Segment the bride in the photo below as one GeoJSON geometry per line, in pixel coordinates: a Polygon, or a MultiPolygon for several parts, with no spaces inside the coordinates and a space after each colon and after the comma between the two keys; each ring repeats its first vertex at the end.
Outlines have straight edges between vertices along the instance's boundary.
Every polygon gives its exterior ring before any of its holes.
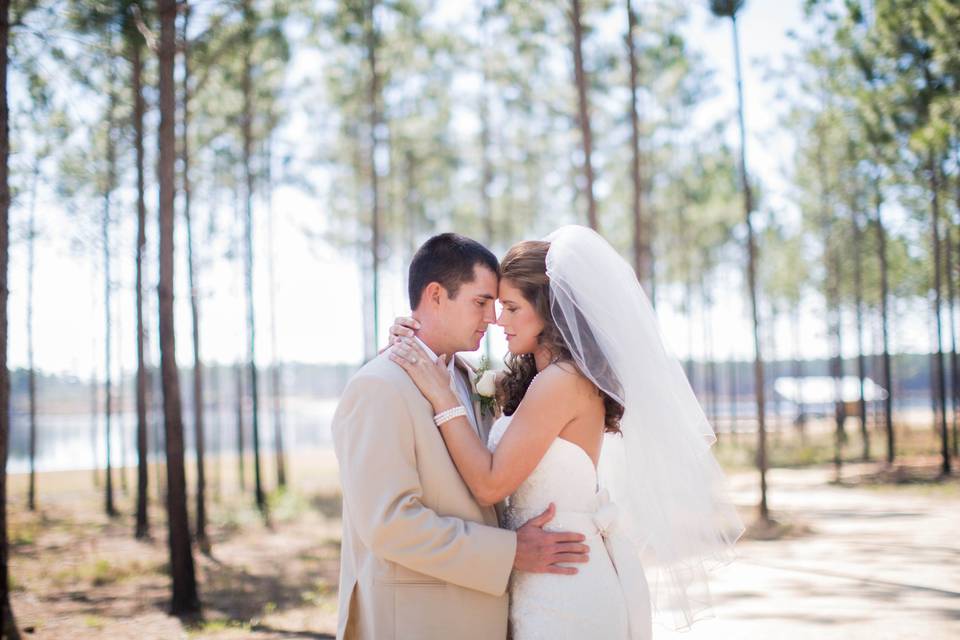
{"type": "Polygon", "coordinates": [[[404,326],[395,326],[391,358],[408,373],[438,415],[453,416],[438,427],[455,464],[477,501],[488,506],[507,500],[504,525],[514,529],[553,503],[557,513],[548,528],[583,533],[593,553],[573,576],[515,572],[511,580],[510,626],[513,639],[597,637],[650,640],[654,610],[676,629],[690,626],[709,605],[705,579],[708,562],[727,560],[743,525],[723,494],[724,476],[708,449],[716,439],[677,361],[665,351],[653,310],[630,267],[601,236],[584,227],[567,226],[540,241],[523,241],[512,247],[502,261],[498,296],[503,310],[498,319],[508,341],[507,369],[496,377],[496,398],[503,414],[493,426],[486,444],[457,409],[461,403],[451,386],[445,360],[432,363],[404,326]]]}

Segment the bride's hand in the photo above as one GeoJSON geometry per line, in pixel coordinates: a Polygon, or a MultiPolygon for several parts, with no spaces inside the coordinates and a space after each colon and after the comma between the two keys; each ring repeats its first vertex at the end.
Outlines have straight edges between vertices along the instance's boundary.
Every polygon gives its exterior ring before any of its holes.
{"type": "Polygon", "coordinates": [[[389,345],[396,344],[401,337],[413,337],[416,330],[420,328],[420,323],[412,317],[404,316],[395,317],[394,323],[389,330],[389,345]]]}
{"type": "Polygon", "coordinates": [[[461,403],[450,387],[450,379],[445,356],[441,356],[436,363],[432,363],[426,352],[413,339],[406,337],[399,337],[391,349],[389,358],[405,370],[437,413],[460,405],[461,403]]]}

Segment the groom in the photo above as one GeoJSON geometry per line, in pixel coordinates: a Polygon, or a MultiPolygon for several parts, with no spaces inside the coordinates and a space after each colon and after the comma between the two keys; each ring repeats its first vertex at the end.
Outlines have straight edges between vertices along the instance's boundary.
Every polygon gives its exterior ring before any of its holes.
{"type": "MultiPolygon", "coordinates": [[[[380,639],[506,638],[508,603],[506,590],[511,570],[545,573],[570,573],[556,563],[585,562],[588,557],[582,534],[545,532],[542,527],[553,517],[553,506],[514,532],[499,528],[496,509],[478,504],[456,470],[433,419],[433,410],[406,373],[383,352],[360,369],[345,388],[332,422],[333,443],[339,463],[343,500],[343,526],[337,638],[380,639]]],[[[499,270],[495,256],[478,242],[447,232],[431,238],[418,250],[409,268],[409,300],[420,327],[416,335],[432,358],[447,356],[452,383],[484,443],[490,426],[472,398],[468,366],[454,354],[478,349],[488,325],[494,322],[499,270]]]]}

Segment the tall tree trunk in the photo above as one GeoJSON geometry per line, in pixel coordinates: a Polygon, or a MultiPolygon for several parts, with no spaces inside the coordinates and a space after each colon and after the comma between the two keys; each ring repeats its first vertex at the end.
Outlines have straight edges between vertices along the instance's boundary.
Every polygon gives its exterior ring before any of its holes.
{"type": "Polygon", "coordinates": [[[222,444],[223,440],[223,422],[222,418],[223,408],[222,403],[223,395],[221,389],[221,365],[207,370],[210,384],[212,413],[213,418],[212,425],[212,449],[215,454],[214,459],[215,482],[214,487],[214,498],[218,503],[222,497],[222,461],[224,453],[222,444]]]}
{"type": "Polygon", "coordinates": [[[709,394],[707,404],[710,422],[715,425],[717,418],[717,400],[716,369],[713,345],[711,302],[707,284],[708,278],[703,273],[700,282],[700,286],[704,348],[705,378],[703,389],[704,394],[709,394]]]}
{"type": "Polygon", "coordinates": [[[587,89],[587,82],[583,63],[582,46],[583,35],[582,31],[581,4],[580,0],[572,0],[570,15],[573,34],[573,50],[575,79],[578,95],[578,123],[582,133],[583,167],[585,182],[585,191],[587,199],[587,215],[588,223],[591,229],[598,230],[598,224],[596,206],[594,194],[594,174],[592,162],[592,140],[587,89]]]}
{"type": "Polygon", "coordinates": [[[254,176],[252,165],[253,141],[253,110],[252,63],[254,16],[251,0],[245,0],[243,6],[244,32],[243,101],[243,164],[246,188],[245,217],[245,277],[248,366],[250,378],[250,389],[252,405],[251,414],[254,476],[256,505],[262,514],[266,515],[266,503],[261,476],[260,453],[258,372],[256,362],[256,336],[253,291],[253,218],[254,176]]]}
{"type": "Polygon", "coordinates": [[[760,520],[769,520],[766,473],[767,469],[764,362],[762,357],[757,278],[756,274],[757,250],[752,220],[753,202],[746,161],[746,139],[739,42],[736,14],[731,17],[735,61],[740,147],[740,172],[744,204],[744,214],[747,230],[747,247],[748,259],[747,272],[752,312],[753,338],[755,355],[754,362],[754,370],[757,416],[757,462],[760,474],[761,495],[758,507],[760,520]]]}
{"type": "MultiPolygon", "coordinates": [[[[100,410],[99,383],[97,376],[96,366],[98,347],[95,334],[91,331],[91,367],[89,384],[90,396],[90,414],[91,418],[90,429],[92,460],[92,473],[93,487],[100,489],[99,448],[99,414],[100,410]]],[[[91,322],[95,325],[97,314],[95,296],[91,296],[91,322]]],[[[98,286],[95,260],[91,268],[92,281],[91,292],[98,286]]]]}
{"type": "Polygon", "coordinates": [[[27,312],[28,391],[29,409],[29,464],[28,507],[30,511],[36,511],[36,448],[37,434],[36,411],[36,378],[34,358],[33,313],[33,300],[35,261],[35,241],[36,237],[35,222],[35,215],[39,166],[35,165],[32,177],[31,190],[31,200],[28,223],[27,312]]]}
{"type": "Polygon", "coordinates": [[[267,137],[265,160],[265,181],[268,227],[268,266],[271,352],[272,356],[271,383],[273,406],[274,448],[278,487],[283,488],[287,485],[283,432],[283,395],[281,367],[278,349],[276,303],[275,255],[274,234],[274,211],[272,203],[272,164],[271,137],[267,137]]]}
{"type": "Polygon", "coordinates": [[[142,88],[142,74],[143,70],[142,45],[139,34],[135,34],[131,42],[131,76],[133,88],[133,111],[134,142],[136,157],[137,191],[136,280],[135,284],[136,310],[137,368],[136,375],[137,445],[138,460],[135,537],[141,540],[149,536],[149,524],[147,507],[148,497],[148,437],[147,414],[148,374],[145,363],[145,338],[143,284],[144,258],[146,239],[145,166],[144,139],[144,117],[145,107],[142,88]]]}
{"type": "Polygon", "coordinates": [[[372,203],[371,218],[372,304],[373,310],[372,351],[366,355],[367,360],[375,354],[379,344],[378,336],[379,328],[379,307],[381,222],[379,176],[377,163],[378,143],[378,136],[382,118],[380,111],[380,76],[378,68],[377,52],[379,44],[379,36],[376,26],[375,17],[377,0],[366,0],[365,38],[367,61],[369,69],[369,81],[368,102],[370,126],[369,157],[370,183],[372,203]]]}
{"type": "MultiPolygon", "coordinates": [[[[953,446],[952,453],[955,459],[960,457],[960,442],[958,430],[958,423],[960,420],[956,414],[954,417],[952,439],[953,446]]],[[[954,375],[954,393],[956,394],[958,404],[960,404],[960,370],[955,370],[954,375]]],[[[956,193],[955,194],[957,214],[960,216],[960,171],[955,180],[956,193]]],[[[960,167],[960,139],[958,139],[955,145],[955,163],[960,167]]],[[[956,345],[954,345],[953,353],[957,352],[956,345]]],[[[960,249],[960,244],[957,248],[960,249]]]]}
{"type": "Polygon", "coordinates": [[[835,478],[838,483],[841,479],[843,446],[846,442],[846,433],[844,428],[846,412],[843,390],[842,321],[839,286],[841,280],[839,251],[829,247],[830,236],[829,229],[824,238],[828,244],[830,270],[828,274],[827,307],[828,333],[833,339],[834,344],[833,355],[830,361],[830,370],[834,385],[835,438],[834,456],[835,478]]]}
{"type": "MultiPolygon", "coordinates": [[[[958,411],[960,411],[960,396],[958,396],[958,375],[960,375],[960,363],[958,363],[956,317],[955,309],[956,295],[955,278],[953,260],[953,223],[948,219],[946,230],[946,237],[944,241],[946,260],[945,270],[947,293],[948,297],[947,304],[950,329],[950,387],[951,409],[951,430],[956,433],[958,418],[958,411]]],[[[956,458],[956,451],[951,451],[952,455],[956,458]]],[[[953,438],[955,448],[955,434],[953,438]]]]}
{"type": "Polygon", "coordinates": [[[234,367],[235,371],[236,391],[235,395],[236,407],[236,438],[238,465],[239,483],[241,492],[245,492],[246,488],[245,475],[245,436],[244,413],[244,399],[243,368],[239,360],[234,367]]]}
{"type": "Polygon", "coordinates": [[[857,342],[857,366],[859,389],[858,403],[860,416],[860,429],[862,441],[862,461],[869,461],[871,457],[867,410],[865,395],[866,367],[866,358],[864,352],[863,297],[862,250],[863,240],[858,211],[856,202],[851,202],[853,206],[851,210],[854,239],[854,284],[857,342]]]}
{"type": "Polygon", "coordinates": [[[795,401],[798,408],[798,414],[796,417],[796,422],[801,444],[805,445],[805,434],[806,418],[802,391],[804,371],[801,348],[800,313],[799,302],[795,301],[791,315],[793,334],[793,351],[792,376],[796,382],[796,396],[795,401]]]}
{"type": "Polygon", "coordinates": [[[10,428],[10,379],[7,361],[8,343],[8,313],[9,221],[10,195],[8,182],[9,140],[9,115],[7,97],[8,40],[9,36],[9,0],[0,0],[0,460],[3,464],[0,474],[0,547],[0,626],[1,635],[11,638],[19,638],[9,598],[9,555],[7,521],[7,494],[6,473],[10,428]]]}
{"type": "Polygon", "coordinates": [[[739,378],[738,366],[735,358],[731,356],[729,363],[729,367],[730,391],[729,395],[730,405],[730,432],[734,443],[739,443],[738,428],[738,416],[739,410],[738,406],[739,378]]]}
{"type": "Polygon", "coordinates": [[[645,228],[642,203],[643,183],[642,160],[640,146],[640,126],[638,88],[638,67],[634,35],[637,25],[637,17],[630,0],[626,0],[626,7],[628,22],[628,30],[625,36],[629,65],[630,93],[631,151],[632,161],[631,165],[634,269],[640,283],[649,290],[650,269],[649,264],[652,258],[649,241],[649,231],[645,228]]]}
{"type": "Polygon", "coordinates": [[[203,553],[210,553],[210,543],[206,533],[206,498],[203,363],[201,356],[200,331],[199,288],[197,282],[197,269],[194,257],[194,243],[191,204],[192,188],[190,170],[189,128],[190,118],[190,56],[188,27],[191,7],[186,4],[183,15],[181,44],[183,49],[182,130],[181,152],[182,156],[183,212],[187,238],[188,275],[189,280],[193,355],[193,401],[196,471],[196,517],[195,528],[197,544],[203,553]]]}
{"type": "Polygon", "coordinates": [[[936,331],[935,357],[936,361],[935,384],[942,457],[941,471],[944,476],[951,474],[951,464],[946,413],[946,390],[942,343],[943,337],[942,318],[941,252],[939,190],[939,174],[933,151],[928,151],[927,169],[931,201],[931,220],[934,262],[933,263],[934,308],[936,331]]]}
{"type": "Polygon", "coordinates": [[[886,439],[886,463],[891,466],[895,458],[895,435],[893,423],[893,400],[894,396],[892,366],[889,344],[889,269],[887,253],[887,238],[882,216],[882,193],[880,185],[879,166],[874,164],[873,192],[874,196],[874,229],[877,237],[879,268],[880,266],[880,297],[881,319],[883,383],[886,393],[884,400],[884,415],[886,439]]]}
{"type": "MultiPolygon", "coordinates": [[[[483,36],[482,84],[480,90],[479,110],[480,126],[481,161],[481,216],[484,222],[485,242],[488,247],[492,247],[495,235],[494,211],[491,191],[493,182],[492,139],[489,89],[490,79],[490,72],[487,52],[492,45],[488,36],[489,19],[488,14],[488,9],[485,5],[481,12],[481,32],[483,36]]],[[[488,339],[487,344],[487,354],[489,358],[490,347],[488,339]]]]}
{"type": "Polygon", "coordinates": [[[167,494],[168,534],[172,583],[171,613],[177,615],[198,613],[200,609],[189,530],[186,499],[182,413],[175,346],[174,309],[174,226],[176,137],[175,130],[176,102],[175,72],[177,0],[160,0],[157,7],[160,20],[159,65],[159,100],[160,112],[158,173],[159,181],[159,256],[160,264],[159,303],[159,325],[167,468],[167,494]]]}
{"type": "Polygon", "coordinates": [[[112,348],[111,269],[110,235],[111,197],[115,181],[114,174],[115,169],[114,120],[116,98],[113,89],[114,75],[111,67],[109,79],[110,89],[107,123],[106,150],[107,171],[103,191],[103,204],[101,236],[104,269],[105,383],[105,443],[106,447],[105,492],[105,507],[107,515],[112,517],[117,515],[114,503],[113,492],[112,453],[112,415],[113,411],[112,370],[112,348]]]}

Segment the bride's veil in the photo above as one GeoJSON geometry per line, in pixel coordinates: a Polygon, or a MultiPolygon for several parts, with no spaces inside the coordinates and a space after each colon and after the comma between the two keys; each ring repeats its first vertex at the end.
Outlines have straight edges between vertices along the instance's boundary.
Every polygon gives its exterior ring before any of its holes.
{"type": "Polygon", "coordinates": [[[677,629],[689,626],[710,607],[706,571],[713,562],[727,562],[744,527],[726,494],[724,476],[709,449],[717,439],[676,358],[669,353],[662,340],[656,314],[630,266],[601,236],[586,227],[564,226],[545,238],[551,243],[546,258],[553,318],[580,369],[600,388],[624,406],[620,435],[607,435],[600,460],[600,481],[620,510],[621,522],[644,564],[657,619],[677,629]]]}

